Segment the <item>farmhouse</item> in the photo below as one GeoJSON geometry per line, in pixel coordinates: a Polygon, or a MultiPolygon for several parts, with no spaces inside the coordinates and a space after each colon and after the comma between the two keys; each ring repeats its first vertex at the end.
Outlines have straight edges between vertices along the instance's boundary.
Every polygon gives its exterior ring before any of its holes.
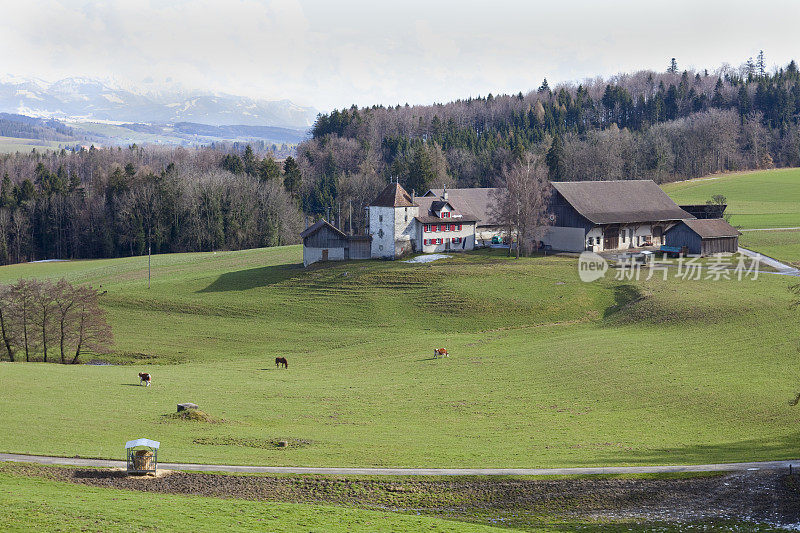
{"type": "Polygon", "coordinates": [[[461,210],[465,204],[450,200],[449,192],[445,189],[437,196],[433,194],[420,197],[410,194],[397,183],[390,183],[368,207],[369,234],[371,238],[371,257],[376,258],[393,259],[412,252],[420,252],[429,253],[447,251],[463,251],[475,249],[476,224],[480,220],[475,214],[461,210]]]}
{"type": "Polygon", "coordinates": [[[738,237],[741,233],[723,219],[700,219],[684,220],[669,229],[665,232],[666,245],[679,247],[686,246],[689,254],[698,254],[704,256],[720,253],[735,253],[738,249],[738,237]]]}
{"type": "Polygon", "coordinates": [[[656,183],[650,180],[552,182],[554,191],[550,209],[552,224],[546,231],[543,242],[554,249],[575,252],[587,250],[598,252],[648,246],[659,246],[664,244],[664,233],[682,220],[694,218],[671,200],[656,183]]]}
{"type": "Polygon", "coordinates": [[[370,257],[370,239],[368,235],[348,235],[323,219],[314,224],[300,234],[303,241],[303,261],[304,267],[319,261],[338,261],[352,259],[366,259],[370,257]]]}
{"type": "Polygon", "coordinates": [[[441,198],[444,194],[448,194],[448,200],[458,212],[467,213],[477,218],[475,233],[476,246],[484,246],[491,242],[492,238],[503,234],[503,227],[496,219],[493,208],[498,194],[505,190],[501,188],[456,188],[452,189],[430,189],[423,197],[441,198]]]}

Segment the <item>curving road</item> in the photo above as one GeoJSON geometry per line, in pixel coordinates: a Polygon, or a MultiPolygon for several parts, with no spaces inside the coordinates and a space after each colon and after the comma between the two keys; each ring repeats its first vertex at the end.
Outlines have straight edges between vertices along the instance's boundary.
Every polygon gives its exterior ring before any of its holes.
{"type": "MultiPolygon", "coordinates": [[[[752,470],[776,470],[789,469],[790,465],[800,467],[800,460],[777,461],[707,464],[703,465],[670,465],[648,466],[609,467],[539,468],[368,468],[346,467],[293,467],[218,465],[183,463],[158,463],[161,469],[191,471],[241,473],[276,474],[304,474],[352,476],[356,475],[377,476],[383,475],[398,476],[536,476],[569,475],[628,474],[692,472],[726,472],[752,470]]],[[[0,461],[18,462],[85,467],[125,468],[125,461],[44,456],[4,453],[0,453],[0,461]]]]}

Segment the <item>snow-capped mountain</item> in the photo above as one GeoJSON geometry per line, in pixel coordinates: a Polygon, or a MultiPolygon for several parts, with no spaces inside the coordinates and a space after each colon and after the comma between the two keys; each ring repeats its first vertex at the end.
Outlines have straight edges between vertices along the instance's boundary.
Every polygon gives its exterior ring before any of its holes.
{"type": "Polygon", "coordinates": [[[242,97],[226,94],[215,94],[174,90],[146,92],[101,80],[78,77],[67,78],[51,83],[36,79],[13,76],[0,76],[0,112],[16,113],[29,116],[55,118],[65,120],[109,121],[143,123],[165,123],[188,122],[216,125],[274,126],[298,129],[306,129],[312,125],[318,112],[312,108],[299,106],[288,100],[272,101],[242,97]]]}

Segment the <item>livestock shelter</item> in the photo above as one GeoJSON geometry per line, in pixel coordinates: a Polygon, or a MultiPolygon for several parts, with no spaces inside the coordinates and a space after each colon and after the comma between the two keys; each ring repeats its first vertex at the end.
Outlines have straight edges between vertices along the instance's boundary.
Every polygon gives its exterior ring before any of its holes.
{"type": "Polygon", "coordinates": [[[128,441],[125,446],[127,459],[126,464],[128,474],[157,474],[157,453],[161,443],[145,438],[139,438],[139,439],[128,441]]]}
{"type": "Polygon", "coordinates": [[[664,241],[663,237],[666,230],[685,219],[694,219],[692,215],[683,210],[652,180],[618,180],[614,181],[591,181],[553,182],[553,194],[550,206],[552,224],[542,242],[556,250],[577,252],[587,250],[596,252],[611,250],[660,246],[664,241]]]}
{"type": "Polygon", "coordinates": [[[738,249],[738,238],[741,233],[723,219],[698,219],[684,220],[666,231],[666,245],[678,247],[686,246],[689,254],[705,256],[721,253],[735,253],[738,249]]]}
{"type": "Polygon", "coordinates": [[[323,219],[314,224],[300,234],[303,241],[303,263],[306,267],[313,263],[321,261],[340,261],[352,259],[368,259],[370,255],[370,235],[348,235],[323,219]]]}

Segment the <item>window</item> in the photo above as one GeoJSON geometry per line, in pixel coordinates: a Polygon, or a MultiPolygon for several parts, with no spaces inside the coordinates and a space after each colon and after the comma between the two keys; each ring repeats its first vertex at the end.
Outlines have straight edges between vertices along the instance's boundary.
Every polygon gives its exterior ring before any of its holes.
{"type": "Polygon", "coordinates": [[[381,228],[378,233],[379,238],[383,238],[384,234],[383,230],[381,228]]]}
{"type": "Polygon", "coordinates": [[[594,241],[593,237],[588,237],[587,244],[590,246],[592,246],[594,241]]]}
{"type": "Polygon", "coordinates": [[[436,232],[440,231],[440,227],[441,226],[438,225],[434,226],[434,231],[438,231],[436,232]]]}
{"type": "Polygon", "coordinates": [[[457,231],[462,231],[462,224],[458,224],[457,229],[459,230],[457,231]]]}
{"type": "Polygon", "coordinates": [[[406,213],[405,218],[405,222],[409,221],[408,220],[408,216],[406,213]]]}
{"type": "Polygon", "coordinates": [[[379,222],[382,222],[383,220],[383,216],[381,215],[379,215],[379,222]]]}
{"type": "Polygon", "coordinates": [[[455,237],[451,239],[452,243],[460,243],[462,238],[460,237],[455,237]]]}
{"type": "Polygon", "coordinates": [[[423,239],[423,245],[427,245],[428,244],[428,240],[427,239],[423,239]]]}
{"type": "Polygon", "coordinates": [[[442,231],[448,231],[449,229],[449,225],[445,224],[443,225],[442,226],[442,231]]]}

